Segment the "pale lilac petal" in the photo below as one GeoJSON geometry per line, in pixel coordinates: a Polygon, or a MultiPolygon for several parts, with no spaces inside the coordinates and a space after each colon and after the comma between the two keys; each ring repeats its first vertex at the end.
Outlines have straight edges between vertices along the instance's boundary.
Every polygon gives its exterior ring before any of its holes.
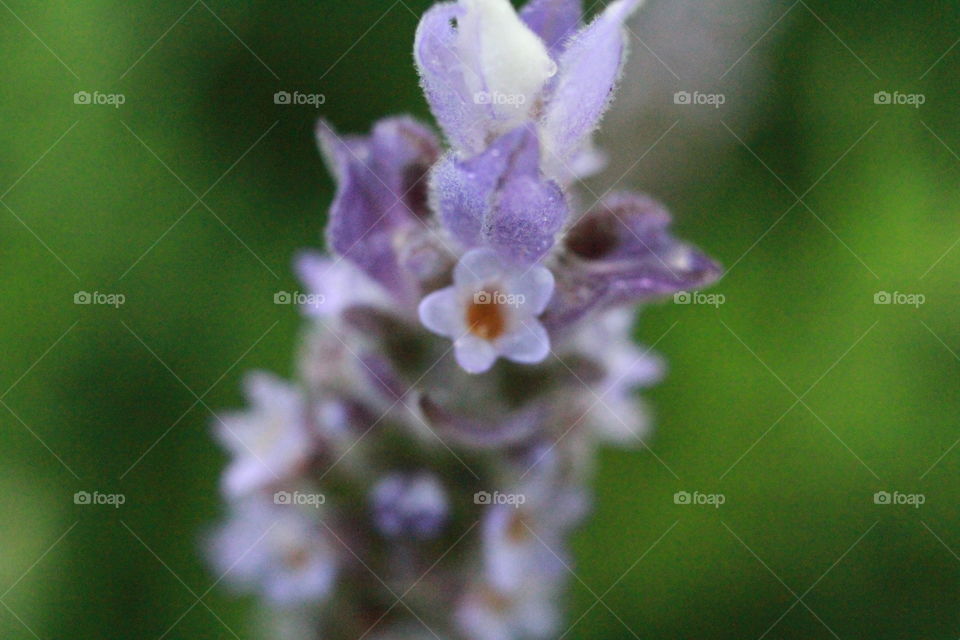
{"type": "Polygon", "coordinates": [[[556,237],[567,217],[568,210],[563,192],[557,184],[551,181],[544,181],[539,177],[519,175],[508,179],[504,182],[493,214],[489,219],[483,234],[487,245],[496,248],[503,257],[518,264],[532,264],[544,257],[554,245],[556,237]]]}
{"type": "Polygon", "coordinates": [[[398,206],[409,215],[424,217],[429,214],[427,201],[428,185],[427,173],[440,156],[440,145],[434,131],[411,117],[399,116],[383,119],[375,124],[369,140],[370,163],[377,176],[385,182],[395,200],[400,200],[398,206]]]}
{"type": "Polygon", "coordinates": [[[435,5],[424,14],[417,29],[414,50],[415,58],[424,91],[432,112],[447,138],[455,147],[468,152],[478,152],[486,145],[487,122],[494,117],[490,105],[479,103],[474,97],[465,80],[465,74],[470,73],[458,53],[457,32],[453,25],[453,21],[463,16],[464,10],[454,1],[435,5]]]}
{"type": "Polygon", "coordinates": [[[234,499],[246,496],[259,489],[268,485],[276,479],[268,467],[258,460],[251,457],[240,458],[229,464],[223,473],[220,484],[223,494],[229,498],[234,499]]]}
{"type": "Polygon", "coordinates": [[[438,334],[450,337],[456,337],[465,330],[464,312],[462,308],[455,289],[451,287],[431,293],[422,300],[418,309],[420,319],[424,326],[438,334]]]}
{"type": "Polygon", "coordinates": [[[643,441],[650,433],[650,417],[648,409],[642,400],[624,390],[619,390],[614,394],[605,394],[601,402],[596,403],[589,411],[589,419],[591,424],[601,438],[623,445],[641,445],[643,441]]]}
{"type": "Polygon", "coordinates": [[[498,504],[488,508],[483,519],[483,533],[484,567],[486,580],[498,590],[504,592],[515,592],[529,576],[530,563],[537,558],[531,547],[539,544],[523,520],[527,516],[513,505],[498,504]],[[516,541],[511,534],[515,529],[523,533],[516,541]]]}
{"type": "Polygon", "coordinates": [[[431,191],[440,219],[453,236],[465,247],[488,246],[509,261],[529,265],[544,256],[554,244],[555,238],[567,217],[568,209],[564,195],[557,184],[542,177],[539,167],[539,145],[535,131],[527,127],[521,127],[500,137],[483,153],[462,162],[452,155],[439,162],[431,177],[431,191]]]}
{"type": "Polygon", "coordinates": [[[574,36],[559,60],[560,69],[552,95],[549,100],[544,120],[545,140],[549,141],[548,156],[555,154],[561,164],[579,148],[585,139],[598,125],[612,98],[621,73],[626,51],[625,21],[640,4],[640,0],[617,0],[589,25],[574,36]]]}
{"type": "Polygon", "coordinates": [[[276,605],[291,606],[322,601],[331,591],[337,571],[337,558],[328,541],[314,522],[296,510],[251,500],[236,503],[229,520],[206,541],[207,551],[218,575],[235,588],[242,591],[258,590],[276,605]]]}
{"type": "Polygon", "coordinates": [[[467,372],[473,374],[484,373],[492,367],[497,358],[497,351],[491,343],[478,337],[469,334],[456,340],[454,347],[455,357],[459,365],[467,372]]]}
{"type": "Polygon", "coordinates": [[[529,318],[504,337],[497,341],[497,349],[502,356],[514,362],[525,364],[535,364],[543,361],[550,354],[550,339],[546,331],[539,321],[529,318]]]}
{"type": "Polygon", "coordinates": [[[513,640],[516,636],[515,632],[511,625],[511,621],[498,611],[493,610],[489,603],[485,602],[482,596],[472,594],[457,608],[456,617],[458,626],[465,635],[473,640],[513,640]]]}
{"type": "Polygon", "coordinates": [[[461,258],[454,270],[454,282],[461,287],[468,287],[472,285],[483,285],[503,277],[503,265],[501,260],[493,250],[480,248],[470,251],[461,258]]]}
{"type": "Polygon", "coordinates": [[[544,311],[554,292],[555,280],[549,269],[539,265],[535,265],[510,280],[510,292],[520,300],[524,308],[524,312],[537,317],[544,311]]]}
{"type": "Polygon", "coordinates": [[[256,408],[271,407],[278,407],[282,410],[291,408],[299,404],[300,397],[292,385],[274,374],[264,371],[251,371],[244,376],[243,383],[245,395],[256,408]]]}
{"type": "Polygon", "coordinates": [[[439,535],[446,523],[449,507],[447,492],[437,476],[431,473],[422,472],[416,474],[392,473],[380,479],[371,491],[370,500],[375,524],[383,535],[396,538],[432,539],[439,535]]]}
{"type": "Polygon", "coordinates": [[[521,10],[520,15],[524,22],[544,41],[552,55],[556,56],[561,53],[567,40],[579,29],[583,15],[582,0],[530,0],[521,10]]]}
{"type": "Polygon", "coordinates": [[[302,307],[303,314],[315,317],[329,317],[336,316],[349,307],[357,305],[384,306],[389,304],[389,298],[380,286],[350,261],[342,259],[336,259],[314,252],[302,252],[295,257],[294,269],[307,291],[307,295],[302,307]]]}

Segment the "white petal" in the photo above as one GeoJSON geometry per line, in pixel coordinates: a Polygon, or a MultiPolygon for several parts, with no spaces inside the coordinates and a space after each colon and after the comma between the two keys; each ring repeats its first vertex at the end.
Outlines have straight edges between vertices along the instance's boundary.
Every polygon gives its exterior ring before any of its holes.
{"type": "Polygon", "coordinates": [[[459,303],[456,291],[452,286],[430,294],[421,301],[418,309],[419,317],[424,326],[434,332],[447,337],[454,337],[463,331],[464,323],[463,316],[464,312],[459,303]]]}
{"type": "Polygon", "coordinates": [[[243,382],[246,396],[255,407],[289,407],[297,404],[299,397],[294,387],[284,380],[271,373],[263,371],[251,371],[245,375],[243,382]]]}
{"type": "Polygon", "coordinates": [[[454,281],[458,287],[468,287],[472,285],[482,285],[494,280],[501,279],[505,273],[501,259],[493,250],[485,248],[478,248],[470,251],[461,258],[454,270],[454,281]]]}
{"type": "Polygon", "coordinates": [[[464,80],[474,93],[483,92],[486,98],[474,98],[490,104],[498,115],[509,120],[519,121],[525,118],[535,104],[537,96],[548,79],[557,73],[557,65],[551,58],[543,41],[523,23],[508,0],[461,0],[466,12],[458,21],[458,51],[466,66],[464,80]]]}
{"type": "Polygon", "coordinates": [[[502,356],[514,362],[525,364],[534,364],[542,361],[550,354],[550,340],[546,330],[538,321],[532,318],[526,318],[515,329],[497,341],[497,349],[502,356]]]}
{"type": "Polygon", "coordinates": [[[221,487],[225,496],[231,499],[236,499],[246,496],[270,483],[275,477],[264,464],[251,457],[243,457],[236,460],[225,469],[221,478],[221,487]]]}
{"type": "Polygon", "coordinates": [[[539,265],[535,265],[511,280],[509,284],[510,293],[521,298],[524,311],[534,316],[540,315],[544,310],[552,297],[555,286],[555,279],[549,269],[539,265]]]}
{"type": "Polygon", "coordinates": [[[497,352],[491,343],[472,335],[467,335],[457,340],[455,344],[455,356],[458,363],[467,373],[478,374],[483,373],[490,369],[497,358],[497,352]]]}

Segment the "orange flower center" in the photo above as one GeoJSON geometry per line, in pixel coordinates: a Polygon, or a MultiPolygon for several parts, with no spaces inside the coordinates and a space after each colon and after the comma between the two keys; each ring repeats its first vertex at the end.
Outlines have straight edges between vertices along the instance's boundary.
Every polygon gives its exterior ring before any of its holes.
{"type": "Polygon", "coordinates": [[[504,334],[506,330],[506,321],[500,301],[501,295],[499,291],[482,290],[475,293],[466,310],[466,323],[469,330],[472,334],[484,340],[491,341],[496,339],[504,334]]]}

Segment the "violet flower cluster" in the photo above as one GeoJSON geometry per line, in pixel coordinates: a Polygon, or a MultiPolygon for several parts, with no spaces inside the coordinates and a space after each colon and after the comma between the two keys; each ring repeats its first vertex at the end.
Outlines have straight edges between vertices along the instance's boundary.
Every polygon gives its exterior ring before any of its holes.
{"type": "Polygon", "coordinates": [[[260,372],[246,380],[250,408],[219,420],[216,433],[232,458],[221,483],[229,508],[228,521],[209,539],[209,554],[227,583],[261,595],[293,638],[503,640],[552,637],[562,624],[561,598],[569,577],[568,536],[588,512],[591,464],[600,443],[640,444],[649,427],[637,390],[659,379],[663,365],[631,341],[636,304],[709,284],[721,273],[716,264],[669,233],[670,216],[658,202],[638,193],[616,192],[594,203],[575,189],[577,182],[603,169],[604,157],[591,140],[616,88],[626,53],[625,23],[639,0],[616,0],[585,26],[580,0],[532,0],[518,13],[507,0],[462,0],[437,4],[424,15],[416,32],[415,57],[426,97],[444,137],[409,116],[384,119],[366,136],[339,135],[324,121],[316,129],[321,150],[338,184],[326,231],[330,255],[303,253],[295,269],[310,292],[307,325],[294,383],[260,372]]]}

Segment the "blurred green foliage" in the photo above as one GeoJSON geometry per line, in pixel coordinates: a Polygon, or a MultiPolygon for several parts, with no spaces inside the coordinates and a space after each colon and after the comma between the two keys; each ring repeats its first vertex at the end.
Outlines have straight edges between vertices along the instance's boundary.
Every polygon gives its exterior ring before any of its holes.
{"type": "MultiPolygon", "coordinates": [[[[210,410],[237,406],[240,374],[253,367],[289,373],[300,319],[292,308],[272,304],[274,291],[297,289],[288,265],[296,249],[317,245],[332,187],[313,146],[312,127],[320,114],[346,131],[365,131],[376,118],[402,111],[426,117],[410,55],[414,27],[427,1],[375,2],[83,2],[1,2],[0,171],[0,340],[1,442],[0,633],[3,638],[221,638],[250,636],[251,599],[234,599],[213,584],[198,552],[198,537],[220,512],[216,478],[225,460],[209,436],[210,410]],[[73,492],[95,490],[128,496],[120,509],[75,506],[73,492]],[[71,298],[80,290],[124,293],[122,308],[74,305],[71,298]],[[273,104],[280,89],[324,93],[321,109],[273,104]],[[76,91],[125,94],[122,107],[73,104],[76,91]]],[[[774,59],[772,82],[745,98],[764,104],[756,131],[671,202],[681,232],[732,268],[715,290],[727,298],[721,307],[663,304],[647,311],[637,336],[669,359],[670,378],[648,395],[657,415],[652,451],[606,451],[598,468],[596,517],[576,541],[569,638],[956,638],[960,633],[960,446],[958,271],[960,132],[958,115],[960,4],[809,0],[794,6],[758,49],[774,59]],[[873,104],[880,90],[924,93],[921,109],[873,104]],[[921,509],[873,504],[878,490],[925,494],[921,509]],[[675,505],[677,490],[725,494],[722,508],[675,505]],[[876,291],[923,293],[921,308],[872,303],[876,291]]],[[[623,182],[640,184],[641,166],[623,182]]],[[[670,154],[669,137],[656,153],[670,154]]]]}

